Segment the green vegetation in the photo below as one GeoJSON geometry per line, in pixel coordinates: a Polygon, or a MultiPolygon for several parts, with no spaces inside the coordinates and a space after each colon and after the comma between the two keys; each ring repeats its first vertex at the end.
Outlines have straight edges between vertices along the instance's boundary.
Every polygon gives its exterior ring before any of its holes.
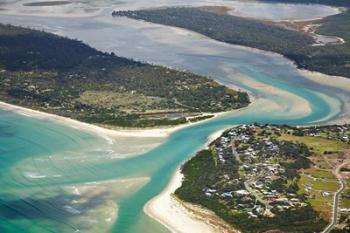
{"type": "Polygon", "coordinates": [[[283,134],[280,138],[284,140],[295,141],[306,144],[308,147],[313,148],[313,151],[315,154],[320,156],[328,152],[343,150],[349,147],[349,146],[346,142],[338,141],[321,137],[301,136],[291,135],[287,134],[283,134]]]}
{"type": "MultiPolygon", "coordinates": [[[[202,8],[168,8],[162,9],[113,12],[113,16],[125,16],[136,19],[173,26],[185,28],[202,34],[214,39],[228,43],[237,44],[279,53],[292,60],[301,68],[320,72],[332,75],[336,75],[350,77],[350,47],[349,43],[341,44],[329,44],[322,46],[312,46],[315,42],[313,38],[307,34],[283,28],[279,26],[255,20],[238,17],[219,13],[211,12],[202,8]]],[[[350,13],[344,13],[342,14],[328,17],[321,21],[324,25],[317,32],[327,35],[331,35],[341,37],[346,41],[350,41],[349,29],[350,25],[350,13]]]]}
{"type": "Polygon", "coordinates": [[[187,122],[187,116],[201,116],[201,112],[217,112],[231,110],[245,106],[250,102],[247,94],[229,89],[207,78],[190,73],[173,70],[163,67],[145,64],[98,51],[78,41],[69,39],[38,31],[6,25],[0,25],[0,100],[6,102],[68,117],[91,123],[113,126],[138,127],[150,127],[160,125],[173,125],[187,122]]]}
{"type": "MultiPolygon", "coordinates": [[[[331,171],[339,162],[339,158],[344,158],[343,152],[350,150],[350,125],[338,126],[327,126],[304,128],[270,125],[243,125],[225,131],[221,136],[211,143],[208,149],[199,152],[182,166],[184,180],[181,187],[175,191],[175,195],[182,200],[202,206],[211,210],[233,227],[243,232],[263,232],[271,230],[286,232],[321,232],[330,220],[332,211],[333,193],[339,189],[339,182],[331,171]],[[331,165],[329,169],[319,168],[321,160],[331,165]]],[[[343,195],[341,206],[348,208],[350,192],[346,191],[343,195]]],[[[339,222],[346,222],[350,217],[346,212],[341,212],[344,219],[339,222]]]]}

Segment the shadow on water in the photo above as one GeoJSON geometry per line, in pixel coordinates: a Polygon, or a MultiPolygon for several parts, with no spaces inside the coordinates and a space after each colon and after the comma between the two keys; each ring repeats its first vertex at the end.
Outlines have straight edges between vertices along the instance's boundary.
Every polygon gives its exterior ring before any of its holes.
{"type": "MultiPolygon", "coordinates": [[[[49,230],[53,232],[71,231],[73,232],[78,229],[85,230],[90,229],[81,224],[73,222],[77,218],[81,218],[91,213],[91,211],[100,206],[105,205],[108,196],[108,192],[103,192],[92,195],[83,195],[69,194],[62,192],[58,192],[49,197],[37,197],[39,196],[43,196],[43,194],[37,194],[32,196],[21,198],[11,195],[0,195],[0,222],[5,221],[19,221],[23,220],[37,222],[37,221],[41,222],[54,221],[56,224],[50,226],[49,230]]],[[[0,232],[8,232],[4,230],[0,232]]],[[[44,224],[42,224],[44,228],[44,224]]]]}

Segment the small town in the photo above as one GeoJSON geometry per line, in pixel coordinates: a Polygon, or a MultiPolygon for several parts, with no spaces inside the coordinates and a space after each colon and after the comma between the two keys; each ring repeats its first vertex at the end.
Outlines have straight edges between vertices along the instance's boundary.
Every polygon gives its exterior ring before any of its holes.
{"type": "MultiPolygon", "coordinates": [[[[319,177],[315,174],[307,172],[318,164],[314,164],[313,155],[318,152],[318,148],[308,147],[305,143],[289,140],[296,137],[302,139],[323,138],[329,141],[336,141],[345,145],[349,145],[350,125],[302,128],[289,126],[263,125],[240,125],[224,132],[218,139],[211,143],[210,148],[216,164],[221,168],[216,170],[216,179],[210,181],[202,190],[204,197],[224,203],[232,210],[244,214],[248,218],[256,221],[270,219],[292,212],[310,211],[317,215],[316,208],[310,204],[310,200],[319,198],[315,197],[316,192],[327,201],[332,199],[339,184],[331,172],[327,173],[324,168],[323,177],[319,177]],[[333,185],[319,188],[313,188],[312,181],[325,182],[333,185]],[[328,188],[332,186],[337,188],[328,188]]],[[[331,149],[324,149],[322,156],[337,156],[331,149]]],[[[338,210],[349,217],[349,206],[343,206],[338,210]]],[[[328,203],[328,211],[328,215],[332,210],[332,205],[328,203]]],[[[342,195],[348,200],[349,196],[342,195]]]]}

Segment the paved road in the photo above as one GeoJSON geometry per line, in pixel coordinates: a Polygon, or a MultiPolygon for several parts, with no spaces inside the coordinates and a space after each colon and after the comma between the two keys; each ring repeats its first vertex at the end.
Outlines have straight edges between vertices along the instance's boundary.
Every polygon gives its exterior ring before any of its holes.
{"type": "Polygon", "coordinates": [[[336,192],[334,196],[333,204],[333,208],[332,219],[331,223],[326,227],[322,233],[329,233],[337,223],[338,217],[338,212],[339,198],[341,194],[341,192],[343,192],[346,186],[346,184],[345,182],[340,175],[340,169],[350,163],[344,162],[343,164],[339,165],[336,169],[334,173],[336,176],[341,185],[341,186],[336,192]]]}

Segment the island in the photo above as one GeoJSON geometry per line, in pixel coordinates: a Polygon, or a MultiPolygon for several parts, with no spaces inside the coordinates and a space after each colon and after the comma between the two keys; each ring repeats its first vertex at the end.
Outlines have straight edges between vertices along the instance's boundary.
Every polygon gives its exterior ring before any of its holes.
{"type": "Polygon", "coordinates": [[[181,170],[184,176],[182,184],[175,192],[175,196],[182,202],[195,204],[213,211],[219,217],[235,229],[244,232],[319,232],[328,229],[323,232],[349,232],[350,226],[350,125],[341,125],[302,127],[254,124],[237,126],[225,131],[220,137],[210,143],[209,148],[201,151],[183,165],[181,170]]]}
{"type": "Polygon", "coordinates": [[[119,57],[112,53],[104,53],[90,47],[82,42],[35,30],[7,25],[0,25],[0,100],[7,103],[55,114],[85,122],[107,127],[149,127],[174,125],[206,119],[214,116],[214,113],[233,110],[247,106],[250,102],[247,93],[239,90],[233,90],[218,83],[208,78],[185,71],[173,70],[162,66],[152,65],[119,57]]]}

